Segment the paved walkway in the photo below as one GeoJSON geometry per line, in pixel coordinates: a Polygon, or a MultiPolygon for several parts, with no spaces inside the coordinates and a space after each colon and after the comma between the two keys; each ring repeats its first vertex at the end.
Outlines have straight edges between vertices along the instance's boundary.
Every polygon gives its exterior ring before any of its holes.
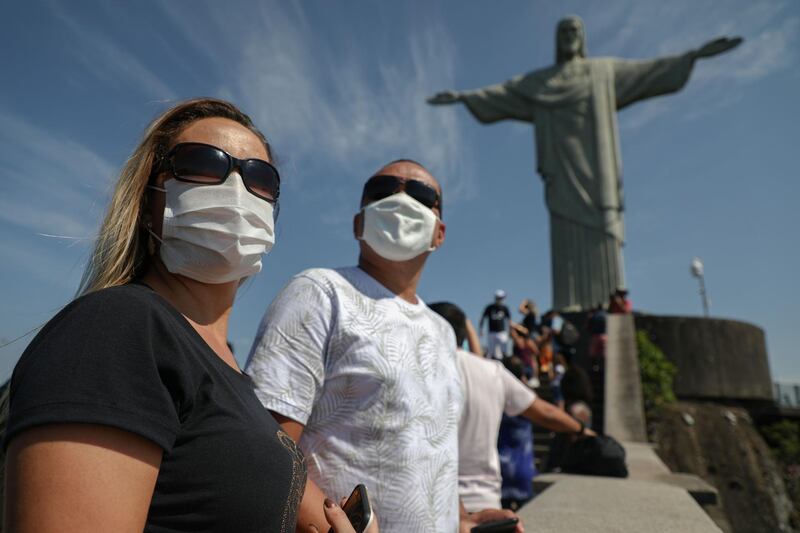
{"type": "Polygon", "coordinates": [[[717,533],[721,531],[685,490],[672,486],[640,480],[577,476],[571,476],[556,483],[519,512],[527,530],[542,533],[568,532],[573,533],[717,533]]]}

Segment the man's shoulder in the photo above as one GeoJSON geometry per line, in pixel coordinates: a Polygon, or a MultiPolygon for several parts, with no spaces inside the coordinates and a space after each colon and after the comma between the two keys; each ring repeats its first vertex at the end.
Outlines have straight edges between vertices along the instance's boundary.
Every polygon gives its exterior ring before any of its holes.
{"type": "Polygon", "coordinates": [[[333,292],[353,285],[353,280],[357,278],[357,267],[328,268],[322,267],[317,267],[304,270],[294,275],[290,280],[287,285],[306,285],[310,284],[315,285],[323,289],[327,292],[333,292]]]}
{"type": "Polygon", "coordinates": [[[456,346],[455,345],[455,334],[451,325],[451,324],[440,315],[429,308],[425,304],[425,309],[424,316],[427,317],[436,328],[443,331],[446,336],[452,334],[452,345],[456,346]]]}
{"type": "Polygon", "coordinates": [[[474,371],[483,375],[490,375],[498,373],[503,366],[500,361],[485,358],[479,355],[474,354],[461,349],[457,349],[457,356],[462,365],[470,371],[474,371]]]}
{"type": "Polygon", "coordinates": [[[340,277],[338,273],[338,269],[327,268],[323,267],[315,267],[306,269],[294,275],[292,279],[306,279],[318,282],[322,282],[340,277]]]}
{"type": "Polygon", "coordinates": [[[380,287],[375,280],[364,271],[357,266],[347,266],[349,267],[326,268],[320,267],[307,269],[295,275],[293,280],[309,280],[319,285],[330,288],[334,290],[357,290],[369,293],[377,291],[380,292],[380,287]]]}

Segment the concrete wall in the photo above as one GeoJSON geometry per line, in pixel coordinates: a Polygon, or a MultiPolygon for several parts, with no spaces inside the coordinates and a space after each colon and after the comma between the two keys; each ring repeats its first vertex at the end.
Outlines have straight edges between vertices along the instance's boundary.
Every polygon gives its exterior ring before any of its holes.
{"type": "Polygon", "coordinates": [[[773,395],[764,332],[756,326],[738,321],[695,317],[663,316],[637,314],[635,318],[636,328],[647,331],[651,339],[679,369],[674,384],[675,393],[680,398],[754,400],[772,401],[773,395]]]}

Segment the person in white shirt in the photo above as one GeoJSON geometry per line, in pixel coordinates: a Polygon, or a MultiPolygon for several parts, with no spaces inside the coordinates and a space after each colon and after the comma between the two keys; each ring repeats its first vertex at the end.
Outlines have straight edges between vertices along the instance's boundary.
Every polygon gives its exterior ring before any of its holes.
{"type": "Polygon", "coordinates": [[[548,402],[539,398],[499,362],[462,350],[463,340],[476,338],[473,327],[461,309],[449,302],[431,303],[430,308],[448,321],[454,329],[462,391],[465,401],[458,429],[459,445],[459,495],[467,511],[500,506],[502,482],[497,444],[497,437],[503,413],[512,416],[520,415],[543,427],[557,432],[572,433],[580,436],[592,436],[596,434],[580,422],[548,402]]]}
{"type": "Polygon", "coordinates": [[[306,457],[309,479],[299,513],[298,531],[312,531],[310,524],[326,524],[319,514],[323,492],[336,497],[347,496],[357,483],[365,483],[382,532],[442,532],[469,531],[475,524],[515,516],[510,511],[490,510],[470,515],[459,506],[457,485],[458,465],[457,431],[462,404],[452,327],[430,310],[415,292],[428,256],[443,244],[445,236],[440,185],[424,167],[410,160],[398,160],[383,167],[365,183],[353,233],[360,245],[358,267],[307,270],[295,276],[270,305],[260,327],[245,370],[255,382],[257,395],[290,436],[297,440],[306,457]]]}

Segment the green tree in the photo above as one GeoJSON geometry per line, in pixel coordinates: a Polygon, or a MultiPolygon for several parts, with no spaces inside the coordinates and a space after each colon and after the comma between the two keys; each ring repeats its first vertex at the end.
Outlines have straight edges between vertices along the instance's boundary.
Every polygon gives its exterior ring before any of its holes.
{"type": "Polygon", "coordinates": [[[786,419],[780,421],[760,428],[761,432],[777,457],[781,462],[787,465],[796,464],[800,463],[800,422],[786,419]]]}
{"type": "Polygon", "coordinates": [[[660,348],[651,341],[646,331],[638,330],[636,336],[643,396],[646,414],[649,419],[652,415],[654,410],[666,404],[675,402],[676,398],[673,389],[673,381],[678,369],[664,355],[660,348]]]}

